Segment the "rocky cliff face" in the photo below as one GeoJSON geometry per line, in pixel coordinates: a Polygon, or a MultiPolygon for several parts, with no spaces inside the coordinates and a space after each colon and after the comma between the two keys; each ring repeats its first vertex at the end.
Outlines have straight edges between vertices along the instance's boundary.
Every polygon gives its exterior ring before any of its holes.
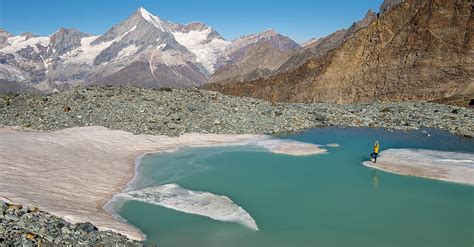
{"type": "Polygon", "coordinates": [[[241,58],[233,63],[225,66],[215,72],[211,77],[208,83],[219,83],[223,84],[228,83],[235,83],[254,80],[270,76],[274,70],[278,69],[290,56],[294,50],[287,50],[285,51],[273,46],[272,43],[263,40],[248,48],[244,52],[241,58]]]}
{"type": "Polygon", "coordinates": [[[289,57],[293,52],[301,47],[288,37],[282,35],[270,29],[257,34],[243,36],[233,42],[225,49],[224,54],[225,60],[222,61],[223,66],[219,67],[209,80],[208,83],[223,83],[247,81],[268,77],[272,72],[280,67],[289,57]]]}
{"type": "Polygon", "coordinates": [[[2,29],[0,29],[0,49],[8,45],[7,40],[11,35],[6,31],[2,29]]]}
{"type": "Polygon", "coordinates": [[[380,14],[384,14],[385,12],[389,10],[393,7],[403,2],[405,0],[385,0],[380,7],[380,14]]]}
{"type": "Polygon", "coordinates": [[[332,50],[338,47],[349,38],[353,36],[357,31],[368,26],[371,22],[377,18],[377,14],[373,11],[369,10],[366,15],[363,19],[353,23],[348,29],[342,29],[335,32],[327,36],[309,44],[305,46],[300,50],[296,52],[286,61],[281,66],[274,74],[278,74],[290,71],[295,69],[302,65],[310,59],[315,59],[324,56],[327,52],[332,50]]]}
{"type": "Polygon", "coordinates": [[[293,70],[273,76],[268,79],[222,86],[214,84],[212,88],[229,94],[250,96],[273,101],[308,102],[333,102],[342,103],[380,101],[430,100],[461,95],[474,95],[474,67],[473,36],[474,22],[472,1],[466,0],[407,0],[394,6],[364,28],[356,32],[340,46],[320,58],[314,58],[293,70]]]}

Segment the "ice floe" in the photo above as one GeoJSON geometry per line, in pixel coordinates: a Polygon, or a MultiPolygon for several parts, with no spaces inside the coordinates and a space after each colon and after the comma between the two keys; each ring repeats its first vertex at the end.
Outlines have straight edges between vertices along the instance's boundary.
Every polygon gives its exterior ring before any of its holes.
{"type": "Polygon", "coordinates": [[[116,195],[115,197],[130,200],[140,201],[161,206],[182,212],[204,216],[208,217],[215,220],[238,223],[253,230],[258,230],[258,227],[254,219],[241,207],[234,203],[231,199],[226,196],[213,194],[208,192],[194,191],[183,188],[176,184],[166,184],[158,186],[149,187],[116,195]]]}
{"type": "Polygon", "coordinates": [[[459,183],[474,185],[474,154],[470,153],[451,152],[419,149],[388,149],[380,153],[380,156],[375,163],[366,160],[363,164],[367,166],[398,174],[423,177],[459,183]]]}
{"type": "Polygon", "coordinates": [[[248,144],[251,144],[262,147],[274,153],[291,155],[298,156],[311,155],[328,153],[326,149],[322,148],[318,145],[310,143],[305,143],[297,141],[285,139],[277,139],[265,137],[248,144]]]}

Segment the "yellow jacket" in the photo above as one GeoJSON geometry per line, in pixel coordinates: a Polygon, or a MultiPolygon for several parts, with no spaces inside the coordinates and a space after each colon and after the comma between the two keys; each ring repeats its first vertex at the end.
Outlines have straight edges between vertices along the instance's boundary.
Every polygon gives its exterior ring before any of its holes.
{"type": "Polygon", "coordinates": [[[379,146],[380,145],[376,144],[374,146],[374,153],[378,153],[379,151],[379,146]]]}

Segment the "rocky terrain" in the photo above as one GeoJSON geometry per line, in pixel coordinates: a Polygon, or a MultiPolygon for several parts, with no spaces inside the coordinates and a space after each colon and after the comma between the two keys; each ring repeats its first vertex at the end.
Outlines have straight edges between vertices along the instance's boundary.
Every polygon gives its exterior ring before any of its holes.
{"type": "Polygon", "coordinates": [[[288,59],[295,50],[294,49],[288,50],[282,50],[276,47],[270,42],[263,40],[261,40],[251,47],[245,50],[244,54],[238,60],[219,69],[212,75],[208,82],[209,83],[220,83],[220,84],[240,82],[259,79],[268,77],[288,59]]]}
{"type": "MultiPolygon", "coordinates": [[[[445,98],[474,98],[474,58],[473,54],[474,40],[473,36],[474,20],[471,1],[467,0],[446,1],[440,0],[408,0],[404,1],[385,1],[378,16],[369,15],[374,19],[366,26],[356,31],[340,45],[318,58],[313,57],[300,66],[264,79],[242,83],[210,84],[206,88],[234,95],[255,97],[271,101],[306,102],[335,102],[340,103],[386,101],[425,100],[437,100],[445,98]]],[[[468,100],[462,105],[467,106],[468,100]]],[[[298,59],[292,64],[298,64],[298,59]]]]}
{"type": "Polygon", "coordinates": [[[227,60],[222,62],[223,66],[219,66],[215,72],[206,83],[221,83],[247,81],[266,77],[281,66],[294,52],[302,47],[288,37],[282,35],[271,29],[256,34],[242,36],[234,41],[225,50],[227,60]]]}
{"type": "Polygon", "coordinates": [[[43,130],[52,130],[78,126],[92,126],[96,125],[137,133],[179,135],[183,133],[264,134],[286,133],[321,126],[362,127],[380,127],[389,129],[410,130],[422,127],[442,129],[463,136],[474,137],[474,114],[471,109],[423,102],[380,103],[341,105],[326,103],[300,104],[286,103],[273,103],[257,99],[228,96],[216,92],[194,89],[141,89],[130,87],[76,87],[66,91],[44,96],[3,94],[0,98],[0,124],[6,126],[15,126],[43,130]]]}
{"type": "Polygon", "coordinates": [[[141,243],[128,240],[125,236],[109,231],[98,231],[96,227],[89,223],[71,224],[60,218],[35,208],[31,208],[19,205],[10,204],[0,200],[0,246],[143,246],[141,243]]]}
{"type": "MultiPolygon", "coordinates": [[[[300,104],[286,103],[274,103],[251,98],[228,96],[215,92],[191,88],[187,89],[143,89],[132,87],[86,87],[78,86],[59,93],[43,95],[0,94],[0,126],[14,126],[39,130],[55,130],[78,126],[100,126],[128,131],[137,134],[161,134],[173,136],[185,133],[260,134],[283,134],[289,132],[299,131],[314,127],[334,126],[345,127],[379,127],[394,130],[412,130],[423,127],[442,129],[461,136],[473,138],[474,134],[474,112],[470,109],[432,103],[420,102],[382,103],[342,105],[326,103],[300,104]]],[[[59,218],[36,209],[7,204],[0,202],[0,246],[55,246],[60,245],[91,246],[103,245],[136,246],[141,244],[129,241],[124,236],[108,231],[97,231],[96,227],[88,223],[78,224],[70,224],[59,218]]]]}
{"type": "Polygon", "coordinates": [[[299,67],[311,59],[315,59],[323,57],[327,53],[332,50],[339,47],[344,42],[351,37],[358,31],[363,28],[367,27],[371,22],[377,18],[377,14],[371,10],[369,10],[363,19],[353,23],[348,29],[342,29],[335,32],[327,36],[309,43],[301,49],[295,52],[286,60],[282,64],[279,68],[271,74],[275,75],[286,72],[291,71],[299,67]]]}

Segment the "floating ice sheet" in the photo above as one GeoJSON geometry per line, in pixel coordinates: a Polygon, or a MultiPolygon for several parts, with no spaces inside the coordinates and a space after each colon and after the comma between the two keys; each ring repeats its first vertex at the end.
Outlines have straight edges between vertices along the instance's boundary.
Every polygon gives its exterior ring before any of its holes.
{"type": "Polygon", "coordinates": [[[375,163],[366,160],[363,164],[367,166],[402,175],[409,175],[429,178],[459,183],[474,185],[474,154],[468,153],[451,152],[430,150],[416,149],[389,149],[380,153],[380,156],[375,163]]]}
{"type": "Polygon", "coordinates": [[[208,192],[194,191],[183,188],[176,184],[167,184],[159,186],[147,187],[142,189],[116,195],[117,198],[140,201],[161,206],[182,212],[204,216],[220,221],[233,222],[243,225],[253,230],[258,230],[255,220],[243,209],[226,196],[213,194],[208,192]]]}

